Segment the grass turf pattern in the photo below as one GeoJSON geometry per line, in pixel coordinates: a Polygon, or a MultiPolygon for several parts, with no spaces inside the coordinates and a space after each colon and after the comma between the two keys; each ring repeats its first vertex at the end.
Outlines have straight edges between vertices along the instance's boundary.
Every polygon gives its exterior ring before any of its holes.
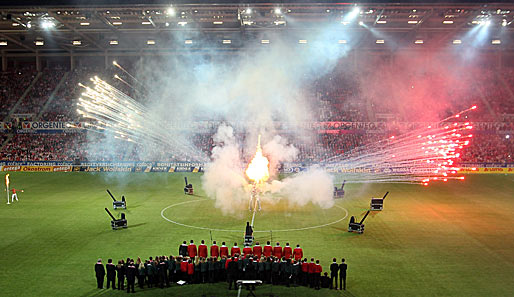
{"type": "MultiPolygon", "coordinates": [[[[306,256],[320,258],[324,271],[328,271],[332,257],[348,259],[348,287],[347,292],[264,286],[257,288],[258,296],[267,296],[271,292],[277,296],[506,296],[512,295],[512,279],[514,272],[514,175],[473,175],[464,180],[433,184],[428,187],[399,184],[346,184],[346,198],[335,203],[350,213],[343,221],[325,227],[301,231],[256,233],[256,240],[263,244],[272,237],[274,242],[300,244],[306,256]],[[368,208],[371,197],[380,197],[390,190],[383,212],[372,212],[365,221],[366,231],[361,235],[346,232],[349,216],[354,215],[359,220],[368,208]]],[[[197,245],[203,239],[210,243],[210,231],[184,227],[169,222],[161,217],[161,211],[168,206],[182,202],[198,200],[169,208],[162,213],[168,218],[189,225],[212,228],[242,230],[238,232],[212,231],[212,238],[220,244],[225,240],[230,247],[236,241],[242,246],[244,225],[252,218],[245,206],[232,215],[223,215],[205,195],[201,188],[201,174],[158,173],[12,173],[10,186],[26,191],[18,194],[19,201],[7,206],[6,192],[0,206],[0,283],[3,296],[118,296],[126,292],[97,290],[93,267],[97,258],[118,260],[126,257],[146,259],[151,256],[177,254],[179,243],[193,239],[197,245]],[[119,199],[125,194],[128,206],[126,212],[129,229],[114,231],[110,227],[110,219],[103,208],[107,207],[117,217],[122,211],[113,209],[107,188],[119,199]],[[183,195],[184,175],[195,186],[196,197],[183,195]]],[[[301,228],[329,223],[345,216],[345,210],[335,207],[326,211],[314,206],[299,208],[282,203],[273,207],[264,205],[255,222],[255,230],[270,230],[301,228]]],[[[227,291],[224,283],[210,285],[198,285],[157,289],[136,290],[137,295],[156,296],[237,296],[236,291],[227,291]]]]}

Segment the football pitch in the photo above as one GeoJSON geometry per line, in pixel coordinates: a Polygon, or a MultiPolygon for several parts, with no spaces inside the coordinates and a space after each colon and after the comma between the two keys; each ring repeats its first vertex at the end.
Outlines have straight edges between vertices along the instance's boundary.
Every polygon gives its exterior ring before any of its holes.
{"type": "MultiPolygon", "coordinates": [[[[324,210],[314,206],[296,207],[284,204],[266,205],[255,217],[255,239],[263,244],[267,241],[302,245],[305,257],[320,259],[324,271],[328,271],[332,258],[346,258],[348,265],[347,291],[314,290],[306,288],[289,288],[265,285],[257,288],[257,296],[361,296],[512,296],[514,272],[514,175],[472,175],[465,180],[433,184],[428,187],[399,184],[346,184],[346,198],[336,200],[336,207],[324,210]],[[362,235],[347,232],[349,216],[355,215],[358,221],[368,208],[371,197],[380,197],[389,190],[383,211],[371,213],[365,221],[365,231],[362,235]]],[[[121,259],[176,254],[182,240],[207,241],[226,242],[230,247],[235,241],[242,245],[244,227],[252,216],[245,206],[226,216],[214,206],[214,201],[206,197],[201,187],[201,174],[156,173],[20,173],[12,172],[11,186],[25,191],[18,194],[19,202],[8,205],[5,191],[0,207],[0,296],[103,296],[126,295],[125,291],[97,290],[93,267],[97,258],[117,260],[121,259]],[[105,206],[117,217],[122,211],[112,209],[112,202],[105,189],[110,190],[117,198],[126,197],[128,208],[125,212],[129,225],[127,229],[112,231],[105,206]],[[194,185],[196,196],[183,195],[184,175],[194,185]]],[[[228,291],[224,283],[140,290],[136,286],[136,295],[155,296],[237,296],[237,291],[228,291]]]]}

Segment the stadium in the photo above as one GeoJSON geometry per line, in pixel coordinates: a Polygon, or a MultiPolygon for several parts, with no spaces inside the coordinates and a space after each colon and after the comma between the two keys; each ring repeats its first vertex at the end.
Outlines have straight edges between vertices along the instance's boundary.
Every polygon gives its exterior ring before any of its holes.
{"type": "Polygon", "coordinates": [[[0,5],[0,171],[5,182],[0,210],[0,257],[2,296],[119,296],[129,293],[150,296],[511,296],[514,271],[514,68],[514,4],[508,2],[383,2],[287,1],[92,1],[29,1],[0,5]]]}

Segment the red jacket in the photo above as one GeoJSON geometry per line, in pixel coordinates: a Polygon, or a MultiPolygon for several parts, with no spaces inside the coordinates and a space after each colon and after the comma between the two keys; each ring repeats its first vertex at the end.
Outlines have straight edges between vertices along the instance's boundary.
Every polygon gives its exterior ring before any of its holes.
{"type": "Polygon", "coordinates": [[[301,260],[303,257],[303,251],[302,249],[297,247],[293,251],[293,255],[295,260],[301,260]]]}
{"type": "Polygon", "coordinates": [[[210,253],[211,257],[217,257],[215,258],[219,257],[219,247],[216,245],[212,245],[210,248],[210,253]]]}
{"type": "Polygon", "coordinates": [[[228,255],[228,247],[224,246],[221,246],[220,249],[220,257],[224,257],[222,256],[228,257],[229,253],[228,255]]]}
{"type": "Polygon", "coordinates": [[[196,245],[193,244],[189,244],[188,247],[188,256],[192,258],[192,257],[196,257],[197,253],[197,249],[196,245]]]}
{"type": "Polygon", "coordinates": [[[285,246],[283,249],[283,254],[282,252],[283,256],[287,259],[290,259],[292,255],[292,250],[290,246],[285,246]]]}
{"type": "Polygon", "coordinates": [[[308,273],[316,273],[316,263],[312,262],[308,263],[309,267],[308,265],[308,273]]]}
{"type": "Polygon", "coordinates": [[[186,261],[182,261],[180,264],[180,268],[181,272],[187,272],[188,268],[188,262],[186,261]]]}
{"type": "Polygon", "coordinates": [[[315,267],[315,273],[320,273],[318,274],[322,273],[322,266],[320,264],[316,264],[315,267]]]}
{"type": "Polygon", "coordinates": [[[264,247],[264,252],[263,252],[265,257],[270,257],[272,253],[272,249],[271,245],[267,245],[265,246],[264,247]]]}
{"type": "Polygon", "coordinates": [[[225,265],[225,269],[228,269],[228,264],[233,260],[230,258],[229,257],[226,261],[225,265]]]}
{"type": "Polygon", "coordinates": [[[188,275],[192,275],[194,272],[194,264],[192,263],[188,263],[187,271],[188,275]]]}
{"type": "Polygon", "coordinates": [[[253,254],[259,258],[259,260],[262,254],[262,247],[259,245],[257,245],[253,247],[253,254]]]}
{"type": "Polygon", "coordinates": [[[274,247],[273,248],[273,256],[280,259],[282,258],[282,248],[280,246],[276,246],[274,247]]]}
{"type": "Polygon", "coordinates": [[[207,253],[207,246],[204,244],[200,244],[198,247],[198,256],[200,257],[207,258],[208,254],[207,253]]]}
{"type": "Polygon", "coordinates": [[[303,262],[301,265],[301,268],[302,272],[307,273],[308,273],[309,269],[309,264],[307,262],[303,262]]]}
{"type": "Polygon", "coordinates": [[[252,248],[250,247],[244,247],[243,250],[243,254],[246,258],[247,255],[252,255],[253,251],[252,253],[252,248]]]}
{"type": "Polygon", "coordinates": [[[236,255],[234,254],[239,254],[240,256],[241,252],[241,251],[239,247],[234,246],[234,247],[231,248],[231,255],[232,257],[236,255]]]}

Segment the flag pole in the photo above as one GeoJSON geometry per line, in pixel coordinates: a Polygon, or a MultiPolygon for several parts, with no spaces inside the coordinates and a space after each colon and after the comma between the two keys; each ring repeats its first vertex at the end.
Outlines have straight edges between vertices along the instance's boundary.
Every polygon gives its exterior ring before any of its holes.
{"type": "Polygon", "coordinates": [[[7,200],[7,204],[10,204],[9,199],[9,174],[7,174],[5,178],[6,184],[7,200]]]}

